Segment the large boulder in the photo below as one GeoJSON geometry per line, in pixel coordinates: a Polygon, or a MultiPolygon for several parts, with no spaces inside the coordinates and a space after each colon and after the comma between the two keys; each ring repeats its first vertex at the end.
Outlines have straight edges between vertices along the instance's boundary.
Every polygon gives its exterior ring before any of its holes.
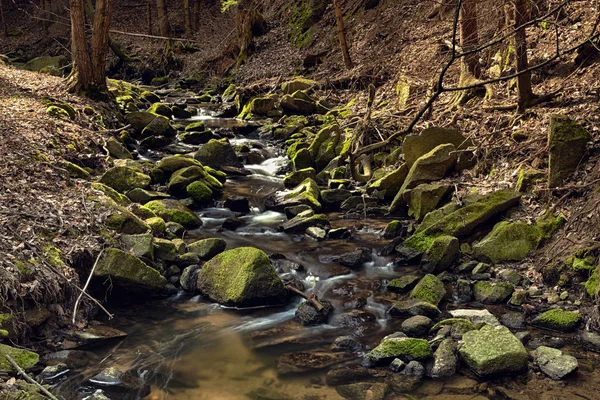
{"type": "Polygon", "coordinates": [[[552,115],[550,119],[550,125],[548,141],[549,151],[549,174],[548,181],[549,187],[553,187],[560,186],[577,168],[581,160],[585,153],[587,143],[591,138],[590,134],[582,127],[564,115],[552,115]]]}
{"type": "Polygon", "coordinates": [[[198,216],[182,203],[177,200],[171,199],[163,199],[161,200],[154,200],[146,204],[145,206],[154,212],[158,216],[169,222],[175,222],[189,229],[189,228],[193,229],[202,226],[202,222],[198,216]]]}
{"type": "Polygon", "coordinates": [[[310,207],[314,210],[320,210],[322,206],[319,201],[320,195],[320,191],[316,182],[310,178],[306,178],[303,182],[293,189],[285,191],[279,192],[275,195],[267,199],[266,206],[269,209],[283,210],[285,208],[300,205],[306,205],[310,207]]]}
{"type": "Polygon", "coordinates": [[[309,178],[313,180],[316,179],[316,172],[314,168],[310,167],[309,168],[297,169],[284,177],[283,182],[286,188],[291,188],[295,187],[299,185],[304,181],[309,178]]]}
{"type": "Polygon", "coordinates": [[[369,193],[376,191],[384,191],[384,199],[393,199],[401,188],[408,174],[409,170],[407,164],[402,164],[401,166],[381,177],[373,182],[368,184],[367,189],[369,193]]]}
{"type": "Polygon", "coordinates": [[[287,299],[288,295],[287,291],[272,265],[267,255],[261,250],[251,247],[242,247],[223,252],[208,261],[198,273],[197,289],[212,300],[224,305],[242,307],[269,305],[278,305],[284,303],[287,299]]]}
{"type": "Polygon", "coordinates": [[[434,239],[431,245],[425,253],[421,261],[421,267],[425,272],[432,273],[438,273],[446,270],[452,266],[458,259],[460,255],[460,247],[458,239],[452,236],[443,235],[434,239]]]}
{"type": "Polygon", "coordinates": [[[278,98],[274,95],[267,96],[261,97],[256,97],[250,100],[243,108],[239,116],[240,119],[250,119],[256,117],[274,117],[281,116],[281,110],[277,106],[277,102],[278,98]]]}
{"type": "Polygon", "coordinates": [[[336,124],[333,125],[330,125],[323,128],[319,131],[313,140],[308,149],[316,167],[316,171],[321,171],[337,156],[336,149],[342,135],[341,128],[336,124]]]}
{"type": "Polygon", "coordinates": [[[148,187],[151,181],[151,177],[134,168],[122,166],[124,167],[115,167],[111,168],[104,173],[100,179],[100,183],[104,184],[121,193],[125,193],[135,188],[141,188],[143,189],[148,187]]]}
{"type": "Polygon", "coordinates": [[[136,134],[140,135],[144,128],[150,124],[157,116],[154,114],[147,112],[134,111],[136,112],[131,112],[126,114],[125,117],[126,121],[131,125],[134,130],[136,134]]]}
{"type": "Polygon", "coordinates": [[[196,241],[187,245],[187,251],[197,255],[200,258],[204,260],[208,260],[212,258],[218,254],[223,252],[227,245],[226,241],[222,239],[218,238],[209,238],[196,241]]]}
{"type": "Polygon", "coordinates": [[[177,171],[192,166],[203,167],[202,163],[190,157],[179,155],[174,155],[162,158],[151,171],[152,180],[157,183],[162,183],[167,182],[172,174],[177,171]]]}
{"type": "Polygon", "coordinates": [[[478,226],[515,205],[518,204],[521,194],[510,190],[499,190],[483,197],[477,201],[465,207],[459,209],[439,219],[428,226],[424,227],[422,225],[417,229],[416,233],[405,241],[404,245],[424,252],[429,248],[436,236],[447,235],[454,236],[460,238],[468,235],[478,226]]]}
{"type": "Polygon", "coordinates": [[[284,95],[281,99],[280,104],[283,110],[287,113],[307,115],[314,114],[316,107],[316,103],[309,95],[302,91],[297,91],[290,95],[284,95]]]}
{"type": "Polygon", "coordinates": [[[449,184],[439,183],[433,183],[429,184],[422,184],[407,192],[406,196],[409,197],[408,201],[408,215],[413,217],[419,221],[423,219],[425,215],[434,210],[435,210],[442,201],[452,190],[453,186],[449,184]]]}
{"type": "Polygon", "coordinates": [[[293,80],[282,83],[281,88],[284,94],[292,94],[300,90],[307,90],[318,86],[318,82],[308,79],[302,77],[298,77],[293,80]]]}
{"type": "Polygon", "coordinates": [[[457,150],[465,149],[474,145],[472,140],[465,137],[460,131],[453,129],[435,127],[431,127],[423,130],[419,135],[410,135],[406,137],[403,143],[403,147],[404,159],[410,168],[415,163],[417,159],[440,145],[447,144],[451,144],[455,146],[457,150]]]}
{"type": "Polygon", "coordinates": [[[98,282],[110,282],[110,285],[117,286],[131,292],[150,294],[154,291],[162,292],[167,284],[167,280],[155,269],[147,265],[138,258],[133,255],[118,249],[112,248],[106,250],[96,266],[93,274],[98,282]]]}
{"type": "Polygon", "coordinates": [[[416,187],[420,184],[438,180],[444,177],[455,165],[457,158],[455,153],[456,147],[451,144],[444,144],[436,147],[429,152],[418,158],[411,167],[404,183],[400,190],[402,192],[407,189],[411,189],[416,187]]]}
{"type": "Polygon", "coordinates": [[[243,163],[238,158],[233,148],[227,139],[217,140],[213,139],[205,144],[195,153],[194,158],[203,164],[218,169],[229,166],[237,168],[243,168],[243,163]]]}
{"type": "Polygon", "coordinates": [[[409,297],[414,300],[427,302],[437,306],[446,294],[446,291],[444,285],[435,275],[427,274],[421,279],[413,289],[409,297]]]}
{"type": "Polygon", "coordinates": [[[212,190],[220,190],[224,187],[218,180],[206,172],[205,168],[198,166],[191,166],[177,171],[171,175],[168,185],[169,192],[177,196],[185,197],[188,185],[194,182],[201,181],[212,190]]]}
{"type": "Polygon", "coordinates": [[[56,76],[62,76],[62,68],[66,66],[68,62],[65,56],[62,55],[58,56],[41,56],[33,59],[25,63],[24,67],[26,70],[38,72],[46,72],[56,76]]]}
{"type": "Polygon", "coordinates": [[[464,333],[463,338],[463,344],[458,351],[461,358],[469,368],[479,376],[495,376],[501,374],[522,372],[527,366],[528,354],[520,340],[512,334],[508,328],[501,326],[484,325],[480,330],[474,330],[464,333]]]}
{"type": "Polygon", "coordinates": [[[141,134],[141,138],[146,138],[159,136],[166,137],[172,137],[176,134],[176,130],[172,127],[170,121],[167,117],[161,116],[156,116],[151,122],[142,129],[141,134]]]}

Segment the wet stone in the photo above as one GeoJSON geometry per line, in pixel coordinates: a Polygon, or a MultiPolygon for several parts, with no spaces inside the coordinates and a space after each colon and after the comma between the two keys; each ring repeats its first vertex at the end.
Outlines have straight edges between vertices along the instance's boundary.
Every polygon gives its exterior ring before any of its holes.
{"type": "Polygon", "coordinates": [[[229,217],[227,218],[226,218],[222,225],[222,228],[226,230],[233,231],[237,230],[240,227],[244,225],[244,221],[236,217],[229,217]]]}
{"type": "Polygon", "coordinates": [[[401,360],[397,358],[393,360],[389,367],[392,372],[400,372],[405,368],[406,364],[406,363],[401,360]]]}
{"type": "Polygon", "coordinates": [[[57,364],[45,367],[43,371],[38,375],[37,379],[42,381],[46,383],[55,381],[64,376],[69,372],[69,368],[66,364],[62,363],[57,364]]]}
{"type": "Polygon", "coordinates": [[[352,234],[352,232],[347,228],[337,228],[329,230],[327,235],[328,239],[336,240],[343,239],[347,239],[351,238],[352,234]]]}
{"type": "Polygon", "coordinates": [[[533,354],[535,362],[542,371],[551,378],[558,381],[574,371],[578,368],[578,362],[576,358],[570,355],[565,354],[560,350],[544,346],[539,346],[533,354]]]}
{"type": "Polygon", "coordinates": [[[231,211],[236,212],[245,213],[250,212],[250,207],[249,202],[247,198],[242,196],[230,196],[225,200],[224,207],[229,208],[231,211]]]}
{"type": "Polygon", "coordinates": [[[427,335],[432,325],[432,320],[425,316],[414,316],[407,319],[401,324],[401,328],[404,333],[410,337],[422,337],[427,335]]]}
{"type": "Polygon", "coordinates": [[[304,302],[299,305],[295,313],[296,319],[303,325],[315,325],[327,322],[329,316],[333,310],[331,303],[325,300],[320,301],[323,306],[323,310],[319,311],[308,302],[304,302]]]}
{"type": "Polygon", "coordinates": [[[400,266],[405,265],[415,265],[420,263],[423,253],[410,247],[402,245],[398,245],[395,249],[397,256],[393,263],[400,266]]]}
{"type": "Polygon", "coordinates": [[[426,316],[430,318],[434,318],[441,314],[440,310],[434,305],[430,303],[424,301],[412,300],[404,300],[396,303],[390,308],[389,312],[391,316],[402,318],[408,318],[412,316],[421,315],[426,316]]]}
{"type": "Polygon", "coordinates": [[[459,303],[467,303],[472,301],[473,295],[471,285],[469,281],[462,279],[458,279],[456,285],[454,295],[454,299],[459,303]]]}
{"type": "Polygon", "coordinates": [[[565,341],[561,338],[552,336],[544,335],[542,336],[534,337],[530,339],[527,343],[527,347],[532,349],[536,349],[541,346],[556,348],[561,348],[565,346],[565,341]]]}
{"type": "Polygon", "coordinates": [[[332,346],[332,350],[349,351],[353,351],[361,349],[362,347],[361,343],[353,336],[343,336],[336,338],[332,346]]]}
{"type": "Polygon", "coordinates": [[[425,374],[426,371],[424,366],[419,362],[413,360],[408,363],[405,367],[401,373],[406,376],[413,377],[422,378],[425,374]]]}
{"type": "Polygon", "coordinates": [[[339,352],[335,353],[321,352],[298,352],[281,355],[278,360],[277,366],[278,374],[283,375],[321,370],[341,363],[352,357],[347,353],[339,352]]]}
{"type": "Polygon", "coordinates": [[[388,284],[387,288],[392,291],[399,292],[406,292],[412,289],[417,283],[421,278],[416,275],[405,275],[401,277],[391,280],[388,284]]]}
{"type": "Polygon", "coordinates": [[[500,322],[505,326],[509,328],[518,330],[525,329],[525,318],[522,313],[514,312],[510,312],[503,314],[500,318],[500,322]]]}

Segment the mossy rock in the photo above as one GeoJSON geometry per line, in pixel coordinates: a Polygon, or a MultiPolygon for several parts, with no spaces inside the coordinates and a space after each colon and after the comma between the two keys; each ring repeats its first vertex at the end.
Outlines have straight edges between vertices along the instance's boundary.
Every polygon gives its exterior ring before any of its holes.
{"type": "Polygon", "coordinates": [[[419,221],[423,219],[426,214],[436,209],[443,199],[447,197],[453,188],[451,184],[436,183],[430,184],[421,184],[410,191],[408,203],[408,215],[413,217],[419,221]]]}
{"type": "Polygon", "coordinates": [[[411,299],[419,301],[425,301],[437,306],[446,294],[446,290],[443,283],[435,276],[430,274],[427,274],[421,279],[413,289],[410,295],[411,299]]]}
{"type": "Polygon", "coordinates": [[[312,179],[313,181],[316,177],[316,172],[314,168],[304,168],[306,169],[297,170],[294,172],[292,172],[285,177],[284,176],[283,182],[286,187],[295,187],[299,185],[307,179],[312,179]]]}
{"type": "Polygon", "coordinates": [[[330,224],[328,218],[325,214],[315,214],[303,215],[306,213],[300,213],[295,217],[288,221],[284,222],[281,226],[284,232],[289,233],[301,233],[305,232],[307,228],[314,227],[318,227],[323,229],[328,228],[330,224]]]}
{"type": "Polygon", "coordinates": [[[160,101],[160,97],[153,92],[151,91],[143,91],[140,95],[141,98],[151,103],[159,103],[160,101]]]}
{"type": "Polygon", "coordinates": [[[127,207],[130,211],[140,218],[144,220],[150,218],[156,217],[157,215],[151,210],[144,206],[140,205],[136,203],[134,203],[127,207]]]}
{"type": "Polygon", "coordinates": [[[514,287],[512,283],[509,282],[493,283],[483,281],[479,281],[473,285],[473,291],[475,299],[480,302],[486,304],[496,304],[505,303],[511,296],[514,291],[514,287]]]}
{"type": "Polygon", "coordinates": [[[391,172],[387,173],[387,174],[371,183],[369,183],[367,187],[369,192],[376,191],[384,191],[384,199],[393,199],[396,195],[402,186],[405,180],[408,173],[408,167],[406,164],[402,164],[402,165],[391,172]]]}
{"type": "Polygon", "coordinates": [[[293,95],[285,95],[281,98],[280,105],[284,112],[290,114],[294,114],[309,115],[314,113],[316,109],[316,104],[314,100],[304,92],[300,91],[296,91],[293,95]]]}
{"type": "Polygon", "coordinates": [[[106,226],[118,232],[126,234],[140,234],[145,233],[150,230],[150,226],[132,212],[123,207],[113,203],[112,205],[108,204],[112,209],[112,213],[107,218],[105,222],[106,226]]]}
{"type": "Polygon", "coordinates": [[[170,120],[166,117],[160,115],[155,118],[147,125],[142,129],[141,133],[141,137],[143,138],[160,137],[171,138],[176,135],[176,130],[172,126],[170,120]]]}
{"type": "Polygon", "coordinates": [[[118,249],[110,248],[105,250],[94,271],[94,277],[101,282],[110,282],[111,285],[116,285],[134,291],[156,291],[160,292],[167,284],[166,279],[155,269],[147,265],[138,258],[133,255],[118,249]]]}
{"type": "MultiPolygon", "coordinates": [[[[68,64],[66,57],[62,55],[58,56],[40,56],[28,61],[24,66],[24,69],[31,71],[40,72],[45,68],[54,71],[59,71],[68,64]]],[[[60,74],[56,76],[60,76],[60,74]]]]}
{"type": "Polygon", "coordinates": [[[204,205],[209,204],[213,196],[213,192],[204,182],[200,181],[196,181],[189,184],[186,188],[186,192],[189,197],[191,197],[195,204],[200,205],[204,205]]]}
{"type": "Polygon", "coordinates": [[[199,257],[204,260],[208,260],[221,253],[226,249],[227,244],[224,239],[216,238],[207,238],[191,243],[187,245],[187,251],[197,255],[199,257]]]}
{"type": "Polygon", "coordinates": [[[202,145],[208,143],[212,139],[218,140],[221,137],[209,130],[199,132],[195,131],[191,132],[185,132],[179,135],[179,138],[182,143],[193,145],[202,145]]]}
{"type": "Polygon", "coordinates": [[[160,192],[147,190],[139,188],[135,188],[127,192],[128,199],[132,201],[143,205],[153,200],[157,200],[161,199],[170,198],[170,194],[160,192]]]}
{"type": "Polygon", "coordinates": [[[180,202],[178,200],[168,199],[164,199],[162,200],[154,200],[146,204],[149,209],[156,213],[156,215],[168,222],[176,222],[188,229],[193,229],[202,226],[202,222],[198,216],[192,211],[180,202]]]}
{"type": "Polygon", "coordinates": [[[121,249],[126,252],[136,257],[142,258],[146,258],[151,261],[154,260],[153,239],[152,234],[148,233],[142,234],[126,235],[121,235],[119,239],[121,244],[121,249]]]}
{"type": "Polygon", "coordinates": [[[386,338],[377,346],[365,355],[364,362],[369,367],[390,364],[396,357],[406,362],[414,360],[423,360],[431,357],[433,352],[431,346],[428,341],[424,339],[408,338],[386,338]]]}
{"type": "Polygon", "coordinates": [[[126,114],[125,118],[128,123],[132,125],[132,127],[137,134],[141,134],[144,128],[150,124],[153,120],[157,118],[157,115],[147,112],[142,112],[136,111],[138,112],[131,112],[126,114]]]}
{"type": "Polygon", "coordinates": [[[232,102],[237,94],[237,88],[235,84],[230,84],[221,95],[222,101],[226,103],[228,102],[232,102]]]}
{"type": "Polygon", "coordinates": [[[405,275],[394,279],[389,282],[387,288],[392,291],[401,292],[406,292],[413,288],[417,284],[421,278],[416,275],[405,275]]]}
{"type": "Polygon", "coordinates": [[[302,204],[310,206],[314,210],[320,210],[322,206],[320,202],[319,203],[320,191],[318,185],[313,179],[307,177],[303,182],[293,189],[288,191],[282,192],[277,195],[274,204],[268,204],[269,208],[282,209],[286,207],[298,205],[302,204]]]}
{"type": "Polygon", "coordinates": [[[46,110],[46,114],[50,116],[65,119],[71,119],[67,111],[66,111],[62,108],[55,105],[51,105],[53,106],[49,106],[46,110]]]}
{"type": "Polygon", "coordinates": [[[528,168],[530,169],[523,169],[520,171],[518,179],[515,188],[516,191],[521,192],[528,192],[532,187],[535,183],[545,178],[545,174],[541,171],[534,169],[528,168]]]}
{"type": "Polygon", "coordinates": [[[460,247],[458,239],[452,236],[446,235],[441,235],[433,240],[431,245],[427,250],[424,255],[421,262],[421,269],[426,272],[437,273],[444,271],[451,267],[458,259],[460,255],[460,247]]]}
{"type": "Polygon", "coordinates": [[[167,182],[174,172],[190,166],[194,166],[203,167],[202,163],[192,158],[181,155],[174,155],[162,158],[151,171],[151,175],[154,182],[161,183],[167,182]]]}
{"type": "Polygon", "coordinates": [[[555,187],[559,186],[574,173],[581,161],[586,151],[586,144],[591,138],[590,134],[581,126],[574,121],[563,115],[551,115],[550,120],[548,143],[549,151],[549,174],[548,181],[549,187],[555,187]]]}
{"type": "Polygon", "coordinates": [[[479,330],[474,330],[467,332],[463,335],[463,344],[459,349],[459,354],[461,358],[469,368],[479,376],[496,376],[501,374],[521,372],[527,368],[528,353],[519,339],[514,336],[506,327],[500,326],[494,327],[490,325],[485,325],[479,330]]]}
{"type": "Polygon", "coordinates": [[[63,164],[63,168],[67,170],[72,177],[86,180],[90,180],[92,178],[91,177],[90,173],[83,168],[73,163],[69,162],[64,162],[63,164]]]}
{"type": "Polygon", "coordinates": [[[223,252],[206,262],[198,274],[197,286],[200,291],[212,300],[224,305],[241,307],[282,304],[287,301],[288,293],[266,254],[261,250],[251,247],[243,247],[223,252]]]}
{"type": "Polygon", "coordinates": [[[532,320],[532,324],[538,327],[551,330],[563,332],[569,332],[574,331],[582,319],[581,313],[571,312],[560,309],[552,309],[541,314],[532,320]]]}
{"type": "MultiPolygon", "coordinates": [[[[300,171],[307,168],[312,168],[313,164],[311,156],[309,150],[306,148],[301,148],[296,152],[291,160],[293,166],[295,171],[300,171]]],[[[316,171],[315,174],[316,176],[316,171]]]]}
{"type": "Polygon", "coordinates": [[[407,136],[404,141],[402,146],[403,150],[404,158],[410,168],[418,159],[440,145],[451,144],[458,150],[462,150],[474,146],[473,141],[465,137],[460,131],[453,129],[435,127],[431,127],[423,130],[420,134],[407,136]]]}
{"type": "Polygon", "coordinates": [[[475,228],[518,203],[521,196],[520,193],[508,190],[500,190],[487,195],[475,202],[465,207],[459,209],[447,215],[431,225],[424,228],[419,227],[414,235],[413,235],[404,242],[404,245],[423,252],[427,251],[434,239],[438,236],[445,235],[454,236],[458,238],[464,237],[471,233],[475,228]]]}
{"type": "Polygon", "coordinates": [[[172,116],[172,111],[170,107],[161,103],[154,103],[148,108],[147,112],[148,112],[166,117],[170,119],[172,116]]]}
{"type": "Polygon", "coordinates": [[[143,189],[148,187],[151,181],[150,176],[144,174],[138,170],[130,167],[113,167],[105,172],[100,179],[100,183],[104,184],[121,193],[125,193],[135,188],[141,188],[143,189]]]}
{"type": "Polygon", "coordinates": [[[227,166],[231,166],[237,168],[243,168],[243,163],[238,158],[233,148],[227,139],[217,140],[213,139],[205,144],[195,153],[194,158],[203,164],[213,168],[220,169],[227,166]]]}
{"type": "Polygon", "coordinates": [[[432,333],[436,332],[443,327],[450,326],[451,328],[451,333],[452,337],[461,337],[467,332],[477,329],[477,326],[471,321],[465,318],[450,318],[441,321],[437,323],[431,328],[430,332],[432,333]]]}
{"type": "MultiPolygon", "coordinates": [[[[195,166],[190,166],[177,171],[171,175],[168,186],[168,190],[171,194],[182,197],[186,195],[186,187],[193,182],[204,179],[208,175],[203,167],[195,166]]],[[[220,182],[215,182],[220,186],[221,186],[220,182]]]]}
{"type": "Polygon", "coordinates": [[[166,239],[159,238],[155,238],[153,242],[154,252],[156,258],[163,261],[169,262],[173,262],[177,261],[179,257],[179,253],[176,245],[173,241],[166,239]]]}
{"type": "Polygon", "coordinates": [[[185,129],[185,132],[202,132],[206,131],[206,125],[202,122],[195,122],[188,124],[185,129]]]}
{"type": "Polygon", "coordinates": [[[156,77],[151,80],[151,85],[154,86],[160,86],[164,85],[168,83],[168,77],[156,77]]]}
{"type": "Polygon", "coordinates": [[[238,118],[247,120],[252,118],[256,116],[267,117],[276,117],[281,116],[281,110],[277,106],[277,96],[267,96],[263,97],[256,97],[251,99],[243,108],[238,118]]]}
{"type": "Polygon", "coordinates": [[[150,227],[153,233],[157,234],[161,234],[165,232],[166,230],[166,223],[163,218],[157,217],[154,217],[150,218],[145,221],[150,227]]]}
{"type": "Polygon", "coordinates": [[[339,154],[336,154],[336,148],[342,135],[341,128],[336,124],[333,125],[330,125],[321,129],[314,138],[308,149],[310,153],[311,158],[314,162],[316,171],[321,171],[339,154]]]}
{"type": "Polygon", "coordinates": [[[4,344],[0,344],[0,372],[10,374],[14,374],[18,372],[15,369],[6,358],[7,355],[11,357],[15,362],[20,367],[24,370],[30,369],[38,363],[39,359],[39,355],[32,351],[12,347],[4,344]]]}
{"type": "Polygon", "coordinates": [[[185,109],[185,106],[179,106],[175,105],[171,107],[173,118],[182,119],[187,119],[192,118],[193,114],[189,111],[185,109]]]}
{"type": "Polygon", "coordinates": [[[312,80],[301,77],[299,77],[289,81],[285,82],[281,84],[281,89],[284,94],[292,94],[297,91],[302,90],[308,90],[316,87],[319,85],[317,81],[312,80]]]}
{"type": "Polygon", "coordinates": [[[120,159],[134,159],[131,153],[124,145],[114,138],[109,138],[106,143],[106,147],[110,155],[115,158],[120,159]]]}

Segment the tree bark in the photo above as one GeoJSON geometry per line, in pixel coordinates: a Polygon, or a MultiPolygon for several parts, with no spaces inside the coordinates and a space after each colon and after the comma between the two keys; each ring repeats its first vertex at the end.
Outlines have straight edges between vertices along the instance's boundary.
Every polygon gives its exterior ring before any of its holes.
{"type": "Polygon", "coordinates": [[[194,32],[195,32],[199,31],[200,27],[200,0],[194,0],[193,11],[193,26],[194,32]]]}
{"type": "Polygon", "coordinates": [[[351,60],[346,39],[345,30],[344,31],[343,13],[341,7],[341,0],[334,0],[334,6],[336,14],[337,28],[338,37],[343,58],[344,63],[347,69],[353,69],[353,64],[351,60]]]}
{"type": "MultiPolygon", "coordinates": [[[[524,111],[530,105],[534,98],[531,81],[531,72],[520,72],[525,71],[529,68],[528,62],[526,30],[523,28],[517,30],[515,34],[515,50],[516,72],[521,73],[517,78],[518,108],[519,112],[524,111]]],[[[528,8],[525,0],[515,0],[515,15],[514,20],[516,29],[524,24],[528,21],[528,8]]]]}
{"type": "MultiPolygon", "coordinates": [[[[468,51],[476,47],[478,43],[478,32],[477,9],[477,0],[463,0],[460,12],[460,22],[459,26],[460,34],[460,44],[463,52],[468,51]]],[[[475,53],[461,58],[461,84],[466,80],[480,77],[480,68],[478,62],[478,55],[475,53]]]]}
{"type": "Polygon", "coordinates": [[[148,35],[152,35],[153,34],[152,25],[152,0],[147,0],[147,31],[148,35]]]}
{"type": "Polygon", "coordinates": [[[168,12],[166,2],[166,0],[157,0],[157,9],[159,28],[161,35],[167,37],[171,35],[171,30],[168,18],[168,12]]]}
{"type": "Polygon", "coordinates": [[[5,19],[3,9],[2,0],[0,0],[0,16],[2,27],[4,37],[8,37],[8,28],[5,19]]]}
{"type": "Polygon", "coordinates": [[[184,14],[184,21],[186,33],[187,36],[191,36],[193,31],[192,28],[192,21],[190,4],[190,0],[183,0],[184,14]]]}
{"type": "Polygon", "coordinates": [[[238,40],[238,45],[240,50],[237,62],[238,66],[245,62],[251,45],[253,36],[252,32],[253,8],[253,0],[240,0],[238,4],[238,8],[236,16],[236,28],[238,40]]]}

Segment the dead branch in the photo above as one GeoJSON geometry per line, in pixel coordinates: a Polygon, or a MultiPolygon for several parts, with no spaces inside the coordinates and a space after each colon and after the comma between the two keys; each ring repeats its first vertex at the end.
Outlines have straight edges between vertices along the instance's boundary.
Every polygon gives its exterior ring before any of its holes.
{"type": "Polygon", "coordinates": [[[309,303],[318,311],[321,312],[324,308],[324,307],[321,302],[317,299],[316,295],[312,294],[308,295],[294,287],[290,285],[286,285],[285,288],[301,296],[302,297],[309,303]]]}
{"type": "Polygon", "coordinates": [[[76,316],[79,304],[89,285],[96,267],[100,259],[104,252],[104,248],[98,255],[94,264],[90,272],[87,280],[77,299],[76,300],[73,311],[72,322],[74,326],[76,320],[76,316]]]}
{"type": "Polygon", "coordinates": [[[38,387],[46,396],[52,400],[58,400],[58,398],[56,397],[43,386],[32,378],[13,360],[10,355],[6,354],[5,357],[9,362],[25,380],[34,385],[38,387]]]}

